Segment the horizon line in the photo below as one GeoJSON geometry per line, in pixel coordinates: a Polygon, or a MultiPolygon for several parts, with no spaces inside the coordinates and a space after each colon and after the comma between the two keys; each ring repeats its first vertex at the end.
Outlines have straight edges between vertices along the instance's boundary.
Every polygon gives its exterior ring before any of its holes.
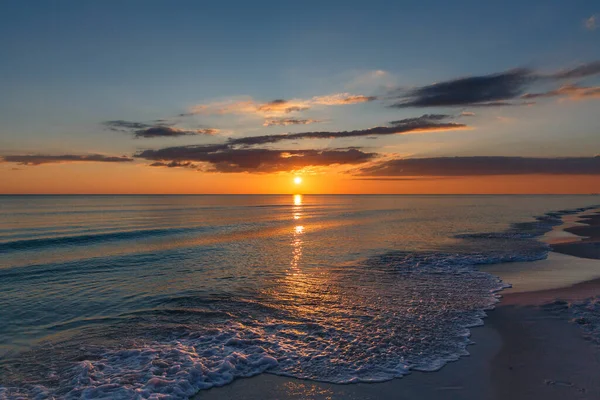
{"type": "Polygon", "coordinates": [[[0,193],[0,196],[293,196],[297,195],[310,196],[422,196],[426,195],[431,196],[505,196],[567,196],[600,196],[600,193],[592,192],[594,193],[0,193]]]}

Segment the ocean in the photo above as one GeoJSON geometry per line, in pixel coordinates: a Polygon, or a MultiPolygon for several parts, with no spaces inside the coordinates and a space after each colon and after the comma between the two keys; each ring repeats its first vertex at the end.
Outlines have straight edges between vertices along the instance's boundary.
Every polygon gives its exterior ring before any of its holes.
{"type": "Polygon", "coordinates": [[[377,382],[401,377],[413,370],[434,371],[468,353],[469,328],[482,324],[485,313],[497,303],[499,291],[508,284],[480,269],[478,265],[544,259],[550,247],[535,239],[561,222],[560,217],[598,205],[598,196],[397,196],[391,195],[149,196],[0,196],[0,398],[36,397],[81,398],[186,398],[204,389],[225,385],[237,378],[266,373],[334,383],[377,382]]]}

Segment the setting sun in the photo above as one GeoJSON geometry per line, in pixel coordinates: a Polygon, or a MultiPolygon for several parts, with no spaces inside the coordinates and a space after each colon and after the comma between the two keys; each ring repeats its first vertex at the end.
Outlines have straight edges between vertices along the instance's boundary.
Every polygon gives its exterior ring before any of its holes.
{"type": "Polygon", "coordinates": [[[297,175],[294,179],[294,183],[297,185],[302,183],[302,178],[298,176],[297,175]]]}

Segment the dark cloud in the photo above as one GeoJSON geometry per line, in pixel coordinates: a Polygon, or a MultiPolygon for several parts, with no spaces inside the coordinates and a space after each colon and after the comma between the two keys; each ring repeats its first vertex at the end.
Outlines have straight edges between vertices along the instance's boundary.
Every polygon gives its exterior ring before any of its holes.
{"type": "Polygon", "coordinates": [[[424,114],[423,116],[403,119],[400,120],[390,121],[390,124],[395,125],[420,124],[434,121],[439,121],[454,118],[453,116],[445,114],[424,114]]]}
{"type": "Polygon", "coordinates": [[[197,135],[215,135],[220,131],[216,129],[196,129],[192,130],[173,127],[173,124],[163,119],[155,120],[152,124],[122,120],[107,121],[102,124],[110,131],[129,133],[138,138],[175,137],[197,135]]]}
{"type": "Polygon", "coordinates": [[[124,132],[128,133],[133,130],[137,130],[146,129],[152,127],[152,125],[147,123],[135,122],[123,120],[114,120],[110,121],[106,121],[102,123],[106,128],[106,129],[117,132],[124,132]]]}
{"type": "Polygon", "coordinates": [[[300,125],[304,125],[308,124],[322,122],[318,120],[309,119],[305,119],[283,118],[272,118],[270,119],[265,119],[263,126],[279,126],[300,125]]]}
{"type": "Polygon", "coordinates": [[[191,162],[186,162],[173,161],[169,162],[155,162],[149,165],[149,166],[154,167],[159,167],[178,168],[196,168],[199,166],[198,165],[191,162]]]}
{"type": "Polygon", "coordinates": [[[579,100],[595,98],[600,98],[600,86],[594,87],[584,87],[576,85],[565,85],[557,89],[545,92],[539,93],[527,93],[522,96],[523,99],[541,98],[556,97],[566,97],[573,100],[579,100]]]}
{"type": "Polygon", "coordinates": [[[472,104],[468,106],[472,107],[476,107],[478,108],[487,107],[506,107],[521,106],[525,106],[535,104],[535,102],[517,102],[497,101],[493,101],[495,102],[491,102],[472,104]]]}
{"type": "Polygon", "coordinates": [[[216,144],[214,145],[195,145],[170,147],[154,150],[144,150],[135,154],[135,157],[158,161],[187,161],[196,160],[203,155],[206,154],[217,153],[215,152],[230,150],[230,146],[226,144],[216,144]]]}
{"type": "Polygon", "coordinates": [[[398,159],[386,161],[376,165],[361,169],[357,175],[372,176],[463,176],[539,174],[600,175],[600,157],[544,158],[518,157],[488,156],[478,156],[474,157],[450,157],[428,158],[398,159]]]}
{"type": "Polygon", "coordinates": [[[532,103],[512,102],[523,96],[527,88],[536,82],[583,78],[600,74],[600,61],[594,61],[569,69],[562,70],[555,73],[545,74],[523,68],[515,69],[500,73],[488,75],[467,77],[446,81],[409,90],[402,90],[392,98],[396,102],[390,106],[400,108],[413,107],[457,107],[461,106],[478,107],[497,107],[527,105],[532,103]]]}
{"type": "Polygon", "coordinates": [[[88,162],[132,162],[134,159],[123,156],[107,156],[98,154],[82,155],[41,155],[11,155],[2,157],[2,162],[16,163],[22,165],[28,165],[32,166],[44,164],[59,163],[88,162]]]}
{"type": "Polygon", "coordinates": [[[452,116],[438,114],[429,114],[419,117],[393,121],[394,126],[378,127],[362,130],[334,132],[307,132],[234,138],[223,144],[207,145],[183,146],[172,147],[154,150],[145,150],[138,153],[134,156],[155,162],[151,166],[174,167],[196,167],[195,163],[207,163],[213,171],[226,172],[265,172],[286,171],[311,166],[325,166],[335,164],[359,164],[374,159],[379,154],[363,152],[360,148],[352,148],[317,150],[285,150],[248,148],[252,146],[268,144],[288,140],[358,137],[441,130],[462,129],[467,125],[440,121],[452,116]]]}
{"type": "Polygon", "coordinates": [[[251,149],[235,149],[225,146],[185,146],[173,147],[156,150],[147,150],[137,153],[136,157],[158,162],[154,166],[182,166],[186,163],[208,163],[211,171],[231,173],[236,172],[251,172],[260,173],[286,171],[312,166],[327,166],[337,164],[355,165],[369,161],[378,156],[374,153],[366,153],[357,149],[295,150],[251,149]]]}
{"type": "Polygon", "coordinates": [[[402,93],[397,97],[399,101],[391,106],[400,108],[409,107],[430,107],[459,106],[483,104],[493,104],[493,102],[509,100],[519,97],[524,91],[525,87],[535,79],[533,72],[527,69],[517,69],[509,71],[491,75],[462,78],[425,86],[402,93]]]}
{"type": "Polygon", "coordinates": [[[600,74],[600,61],[595,61],[573,68],[559,71],[559,72],[549,75],[550,78],[559,79],[565,79],[582,78],[586,77],[600,74]]]}
{"type": "Polygon", "coordinates": [[[195,135],[216,135],[219,131],[215,129],[209,129],[187,130],[166,126],[154,126],[152,127],[138,130],[134,131],[134,136],[137,138],[145,138],[168,137],[175,137],[195,135]]]}
{"type": "Polygon", "coordinates": [[[332,139],[354,137],[360,137],[380,135],[405,134],[431,131],[461,129],[466,128],[466,124],[454,123],[444,123],[436,122],[434,118],[440,116],[436,114],[430,114],[434,119],[426,118],[428,115],[416,118],[410,118],[391,122],[395,126],[382,126],[360,130],[348,131],[322,131],[267,135],[230,139],[228,143],[233,146],[250,146],[274,143],[286,140],[311,139],[332,139]]]}

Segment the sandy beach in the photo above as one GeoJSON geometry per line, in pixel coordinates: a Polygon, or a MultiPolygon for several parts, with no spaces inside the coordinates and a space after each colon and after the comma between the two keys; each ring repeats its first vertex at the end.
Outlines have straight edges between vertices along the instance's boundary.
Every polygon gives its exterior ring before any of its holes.
{"type": "Polygon", "coordinates": [[[513,287],[503,292],[501,301],[494,310],[489,311],[484,326],[472,329],[472,340],[476,343],[468,348],[470,355],[447,365],[437,372],[429,373],[415,371],[403,378],[381,383],[340,385],[293,379],[269,374],[238,380],[229,385],[198,393],[196,399],[405,399],[600,399],[600,382],[597,378],[597,372],[600,368],[600,349],[585,337],[583,330],[575,323],[570,323],[565,308],[567,303],[596,296],[600,291],[600,263],[599,259],[600,239],[600,214],[596,211],[582,216],[567,218],[563,224],[541,238],[552,245],[554,251],[545,261],[496,265],[485,270],[498,275],[506,282],[511,282],[513,287]]]}

